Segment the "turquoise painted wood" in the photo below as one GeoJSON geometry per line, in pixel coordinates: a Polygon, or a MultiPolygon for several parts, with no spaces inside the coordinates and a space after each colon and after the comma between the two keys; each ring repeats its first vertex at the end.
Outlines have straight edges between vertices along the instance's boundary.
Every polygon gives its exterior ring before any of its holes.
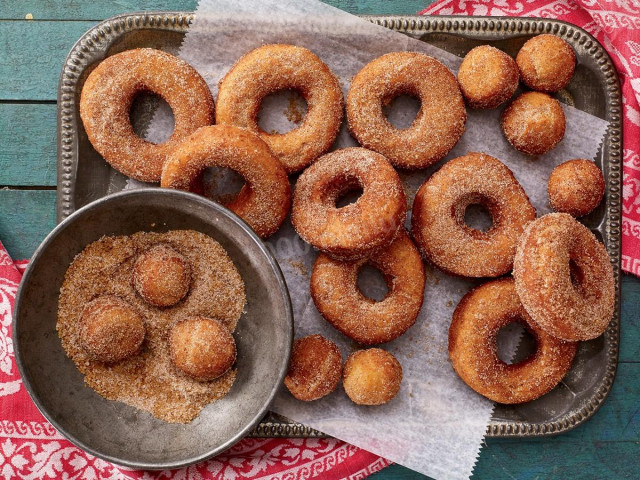
{"type": "MultiPolygon", "coordinates": [[[[194,10],[198,0],[120,0],[116,2],[72,0],[29,0],[0,2],[0,186],[5,188],[0,191],[0,238],[14,258],[28,258],[40,242],[55,225],[55,171],[56,158],[55,135],[55,97],[60,69],[68,51],[81,35],[98,21],[120,13],[144,10],[194,10]],[[22,20],[29,13],[35,18],[31,21],[22,20]]],[[[556,437],[533,440],[488,440],[481,450],[473,478],[478,479],[628,479],[640,479],[640,337],[636,334],[640,325],[640,280],[631,276],[624,276],[622,282],[622,337],[618,375],[611,394],[602,408],[590,421],[571,432],[556,437]]],[[[400,0],[328,0],[329,3],[352,13],[365,14],[412,14],[426,7],[432,1],[400,0]]],[[[373,476],[377,480],[427,478],[400,466],[394,465],[373,476]]]]}

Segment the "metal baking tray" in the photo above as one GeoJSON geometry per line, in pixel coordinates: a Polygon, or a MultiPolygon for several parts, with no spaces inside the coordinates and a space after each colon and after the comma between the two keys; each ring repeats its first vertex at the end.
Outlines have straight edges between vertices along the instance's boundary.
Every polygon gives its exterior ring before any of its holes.
{"type": "MultiPolygon", "coordinates": [[[[606,181],[606,194],[604,203],[583,221],[605,243],[613,265],[616,284],[616,312],[605,334],[594,340],[581,343],[572,369],[559,387],[536,401],[514,406],[496,405],[487,433],[487,437],[530,437],[556,434],[569,430],[589,419],[602,404],[610,390],[616,374],[619,342],[621,211],[621,95],[618,77],[611,60],[602,46],[587,32],[568,23],[546,19],[493,17],[471,17],[367,16],[366,20],[414,37],[461,56],[477,45],[491,44],[514,56],[528,38],[541,33],[554,33],[569,42],[576,51],[578,63],[574,77],[568,88],[558,94],[562,101],[608,121],[610,125],[596,161],[603,171],[606,181]]],[[[141,47],[153,47],[176,53],[194,16],[187,12],[147,12],[113,17],[93,27],[74,45],[63,66],[58,90],[58,161],[57,220],[61,221],[75,210],[96,199],[124,188],[126,178],[109,167],[93,149],[88,140],[79,117],[79,99],[84,80],[93,67],[105,57],[124,50],[141,47]]],[[[270,413],[254,431],[252,436],[287,437],[323,436],[322,433],[270,413]]]]}

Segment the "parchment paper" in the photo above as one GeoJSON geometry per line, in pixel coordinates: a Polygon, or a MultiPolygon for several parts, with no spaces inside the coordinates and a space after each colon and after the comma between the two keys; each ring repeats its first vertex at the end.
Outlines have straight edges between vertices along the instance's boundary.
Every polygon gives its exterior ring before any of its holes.
{"type": "MultiPolygon", "coordinates": [[[[283,387],[272,408],[276,412],[425,474],[440,479],[465,479],[471,475],[494,404],[469,389],[457,376],[449,363],[447,348],[448,329],[453,311],[462,295],[478,282],[451,277],[427,266],[427,283],[423,308],[414,326],[402,337],[383,346],[394,354],[402,364],[404,376],[399,395],[386,405],[375,407],[355,406],[340,387],[325,399],[307,403],[297,401],[283,387]]],[[[202,74],[215,94],[218,82],[241,55],[261,45],[271,43],[290,43],[310,48],[339,76],[346,96],[350,80],[366,63],[385,53],[404,50],[420,51],[436,57],[455,72],[462,59],[433,46],[375,25],[317,1],[273,0],[202,0],[179,54],[202,74]]],[[[498,120],[500,109],[491,111],[468,111],[467,129],[461,140],[444,161],[422,172],[401,174],[410,198],[429,175],[446,160],[474,151],[481,151],[497,157],[512,169],[540,215],[548,212],[546,181],[553,166],[573,158],[595,158],[607,126],[605,121],[565,105],[567,128],[565,137],[558,147],[544,156],[532,158],[515,151],[502,136],[498,120]]],[[[330,326],[317,312],[309,295],[309,279],[316,252],[299,238],[287,220],[279,232],[267,242],[283,270],[293,302],[296,338],[318,332],[338,343],[345,359],[357,346],[330,326]]],[[[283,132],[297,126],[283,114],[290,106],[290,94],[284,93],[268,99],[262,107],[260,123],[263,128],[283,132]]],[[[417,112],[416,100],[399,98],[390,110],[389,118],[397,127],[408,126],[417,112]]],[[[148,139],[165,139],[173,127],[170,111],[159,109],[149,129],[148,139]]],[[[374,297],[384,291],[377,275],[367,272],[358,281],[364,292],[374,297]]],[[[218,190],[223,186],[237,188],[238,180],[219,172],[209,177],[218,190]]],[[[503,358],[509,358],[514,352],[519,337],[515,333],[499,346],[503,358]]],[[[344,127],[333,149],[357,145],[344,127]]],[[[483,225],[483,217],[469,219],[472,225],[483,225]]]]}

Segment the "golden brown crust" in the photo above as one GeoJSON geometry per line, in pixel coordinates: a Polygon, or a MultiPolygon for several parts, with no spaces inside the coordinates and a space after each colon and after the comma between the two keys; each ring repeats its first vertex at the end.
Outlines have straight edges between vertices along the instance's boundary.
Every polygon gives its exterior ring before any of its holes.
{"type": "Polygon", "coordinates": [[[574,159],[557,166],[551,173],[548,182],[548,192],[550,204],[554,211],[567,213],[575,217],[579,217],[589,214],[601,203],[605,189],[605,184],[602,172],[593,161],[582,159],[574,159]]]}
{"type": "Polygon", "coordinates": [[[454,312],[449,332],[449,354],[455,371],[467,385],[480,394],[498,403],[509,404],[523,403],[536,399],[552,390],[562,379],[570,368],[577,349],[577,343],[559,340],[546,333],[532,322],[519,300],[512,279],[506,278],[488,282],[468,292],[459,303],[454,312]],[[498,357],[497,348],[497,334],[501,328],[513,322],[519,322],[532,334],[536,341],[536,352],[519,363],[507,364],[498,357]]]}
{"type": "Polygon", "coordinates": [[[106,363],[115,363],[135,355],[139,351],[145,336],[145,326],[142,318],[131,305],[116,296],[104,295],[96,298],[85,305],[80,320],[80,333],[79,337],[86,352],[95,360],[106,363]]]}
{"type": "Polygon", "coordinates": [[[321,253],[315,262],[311,279],[311,295],[318,310],[334,327],[355,341],[367,345],[379,344],[391,341],[404,333],[414,324],[423,302],[425,279],[424,267],[419,253],[406,232],[402,231],[390,246],[374,254],[371,258],[348,262],[334,260],[321,253]],[[357,286],[358,272],[366,263],[380,270],[384,276],[389,290],[385,298],[380,301],[374,301],[364,296],[357,286]]]}
{"type": "Polygon", "coordinates": [[[425,168],[445,156],[454,146],[465,131],[466,113],[464,102],[455,77],[444,65],[432,57],[417,52],[394,52],[379,57],[363,67],[353,79],[347,97],[346,111],[350,130],[361,145],[384,155],[394,166],[409,169],[425,168]],[[412,125],[405,129],[397,129],[387,120],[382,110],[383,105],[401,94],[407,94],[419,98],[421,107],[412,125]]]}
{"type": "Polygon", "coordinates": [[[473,152],[449,161],[422,185],[415,197],[412,213],[412,234],[424,257],[446,272],[467,277],[492,277],[499,276],[511,270],[516,249],[517,240],[527,223],[535,218],[536,213],[526,194],[507,166],[495,158],[485,154],[473,152]],[[465,209],[472,204],[482,204],[490,213],[494,224],[486,233],[465,225],[465,209]]]}
{"type": "Polygon", "coordinates": [[[566,124],[564,112],[559,102],[546,94],[537,92],[526,92],[515,99],[501,114],[501,127],[506,138],[516,150],[531,155],[541,155],[556,147],[563,138],[565,133],[566,124]]]}
{"type": "Polygon", "coordinates": [[[490,109],[495,108],[509,99],[518,87],[519,76],[517,64],[512,57],[500,50],[489,45],[481,45],[470,50],[464,58],[458,72],[457,77],[461,91],[469,107],[476,109],[490,109]]]}
{"type": "Polygon", "coordinates": [[[297,232],[305,241],[334,258],[349,260],[362,258],[391,243],[405,219],[407,206],[402,183],[398,175],[386,158],[379,154],[362,148],[347,148],[324,155],[300,175],[295,187],[291,220],[297,232]],[[344,193],[355,187],[361,187],[363,192],[356,202],[341,208],[336,208],[336,200],[344,193]]]}
{"type": "Polygon", "coordinates": [[[520,50],[516,58],[522,82],[533,90],[550,93],[557,92],[569,84],[575,70],[576,58],[574,51],[568,43],[555,35],[547,34],[542,34],[529,39],[520,50]]]}
{"type": "Polygon", "coordinates": [[[205,317],[190,317],[177,322],[172,328],[169,335],[169,345],[172,363],[182,372],[198,381],[209,381],[217,378],[229,371],[236,359],[236,346],[234,338],[226,327],[219,321],[205,317]]]}
{"type": "Polygon", "coordinates": [[[157,244],[141,254],[134,264],[132,278],[134,287],[138,293],[146,302],[158,307],[166,307],[174,305],[184,298],[188,293],[191,281],[191,268],[186,258],[168,245],[157,244]]]}
{"type": "Polygon", "coordinates": [[[240,174],[247,181],[236,198],[225,205],[249,224],[261,238],[265,238],[275,233],[285,219],[291,204],[291,189],[286,172],[278,160],[274,157],[266,143],[257,136],[247,130],[228,125],[215,125],[201,128],[187,138],[171,155],[163,168],[161,182],[162,187],[186,190],[193,189],[205,168],[214,166],[228,168],[240,174]]]}
{"type": "Polygon", "coordinates": [[[401,365],[391,353],[378,348],[373,348],[365,350],[359,350],[350,355],[344,364],[343,385],[346,393],[353,402],[360,405],[379,405],[387,403],[396,396],[400,388],[403,374],[401,365]]]}
{"type": "Polygon", "coordinates": [[[591,231],[568,214],[562,213],[553,213],[544,216],[529,224],[518,241],[513,273],[517,292],[524,307],[536,324],[550,334],[567,341],[589,340],[600,336],[605,330],[613,315],[615,306],[615,287],[613,271],[609,256],[603,244],[599,242],[591,231]]]}
{"type": "Polygon", "coordinates": [[[288,373],[284,380],[284,384],[296,399],[304,401],[312,401],[323,397],[334,391],[340,381],[342,374],[342,356],[336,344],[320,335],[316,334],[295,340],[293,348],[288,373]]]}
{"type": "Polygon", "coordinates": [[[106,58],[87,77],[82,90],[80,102],[80,113],[87,136],[95,149],[112,167],[128,176],[141,181],[159,182],[163,164],[170,153],[183,139],[200,127],[212,124],[214,117],[214,102],[207,84],[194,68],[179,58],[159,50],[146,48],[125,51],[106,58]],[[130,108],[135,97],[146,90],[163,98],[173,110],[175,125],[171,138],[161,144],[153,144],[136,135],[130,121],[130,108]]]}
{"type": "Polygon", "coordinates": [[[216,123],[233,125],[247,129],[260,136],[268,145],[288,173],[300,171],[329,149],[338,134],[343,115],[343,95],[338,79],[324,62],[306,48],[290,45],[273,44],[260,47],[247,53],[238,60],[220,82],[217,101],[216,123]],[[307,102],[307,112],[300,126],[286,133],[268,133],[259,128],[257,118],[262,100],[271,93],[287,89],[298,90],[307,102]]]}

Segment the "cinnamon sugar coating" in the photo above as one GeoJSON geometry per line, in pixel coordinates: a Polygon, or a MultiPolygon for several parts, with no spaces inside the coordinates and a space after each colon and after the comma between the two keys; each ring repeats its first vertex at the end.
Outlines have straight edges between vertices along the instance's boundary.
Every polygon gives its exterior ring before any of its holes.
{"type": "Polygon", "coordinates": [[[556,147],[563,138],[565,133],[566,123],[564,112],[559,102],[547,94],[536,92],[526,92],[515,99],[501,114],[501,127],[506,138],[513,147],[517,150],[530,155],[541,155],[556,147]]]}
{"type": "Polygon", "coordinates": [[[402,182],[391,164],[381,155],[363,148],[346,148],[324,155],[300,175],[295,188],[291,220],[298,234],[307,242],[333,258],[351,260],[365,257],[391,243],[405,219],[407,207],[402,182]],[[336,207],[336,202],[341,195],[360,186],[363,192],[356,202],[340,208],[336,207]]]}
{"type": "Polygon", "coordinates": [[[163,51],[146,48],[125,51],[106,58],[89,74],[82,89],[80,101],[80,115],[87,135],[94,148],[113,168],[134,179],[147,182],[159,182],[163,164],[170,153],[183,139],[200,127],[213,124],[214,115],[214,101],[207,84],[194,68],[179,58],[163,51]],[[174,131],[168,140],[161,144],[154,144],[143,139],[135,133],[130,121],[130,110],[135,97],[144,92],[150,92],[159,96],[168,103],[173,112],[175,122],[174,131]]]}
{"type": "Polygon", "coordinates": [[[158,307],[168,307],[176,304],[187,295],[191,281],[191,267],[184,257],[168,245],[157,244],[139,256],[134,265],[132,278],[134,287],[138,293],[146,302],[158,307]]]}
{"type": "Polygon", "coordinates": [[[383,154],[396,167],[410,169],[424,168],[441,159],[453,148],[465,131],[466,113],[464,102],[454,75],[439,61],[424,54],[413,52],[393,52],[379,57],[363,67],[353,79],[347,97],[346,110],[350,131],[362,146],[383,154]],[[382,108],[394,98],[403,94],[414,96],[420,100],[421,107],[412,125],[405,129],[397,129],[385,117],[382,108]]]}
{"type": "Polygon", "coordinates": [[[594,162],[586,159],[574,159],[557,166],[551,173],[548,182],[548,193],[551,206],[554,211],[567,213],[575,217],[580,217],[588,214],[596,208],[602,200],[605,189],[605,182],[602,172],[594,162]]]}
{"type": "Polygon", "coordinates": [[[406,232],[401,231],[390,246],[373,254],[371,258],[348,262],[334,260],[321,253],[315,262],[311,278],[311,295],[318,310],[333,326],[353,340],[366,345],[378,344],[388,342],[402,335],[414,324],[423,302],[425,279],[424,268],[420,254],[406,232]],[[358,273],[366,263],[382,271],[389,290],[385,298],[380,301],[375,301],[364,296],[357,286],[358,273]]]}
{"type": "Polygon", "coordinates": [[[342,375],[342,358],[339,350],[335,343],[318,334],[297,339],[294,343],[288,372],[283,383],[296,399],[304,401],[311,401],[319,399],[333,392],[339,383],[342,375]]]}
{"type": "Polygon", "coordinates": [[[464,58],[458,72],[457,77],[461,91],[468,106],[475,109],[490,109],[495,108],[509,99],[514,93],[518,86],[519,77],[518,68],[514,59],[503,51],[489,45],[481,45],[470,50],[464,58]]]}
{"type": "Polygon", "coordinates": [[[191,135],[170,155],[162,171],[161,187],[198,191],[201,175],[206,168],[215,166],[232,169],[243,177],[246,182],[235,199],[224,204],[249,224],[261,238],[266,238],[276,232],[284,220],[289,211],[291,203],[291,189],[286,172],[270,150],[267,144],[256,135],[247,130],[229,125],[215,125],[201,128],[191,135]]]}
{"type": "Polygon", "coordinates": [[[613,269],[607,251],[590,230],[566,213],[553,213],[544,216],[529,224],[518,241],[513,273],[517,293],[524,307],[535,323],[551,335],[567,341],[590,340],[604,333],[613,315],[615,306],[615,287],[613,269]]]}
{"type": "Polygon", "coordinates": [[[338,133],[343,115],[343,94],[338,80],[326,64],[308,49],[294,45],[273,44],[262,46],[243,55],[232,67],[220,82],[217,101],[216,123],[231,125],[245,128],[258,135],[265,141],[288,173],[299,172],[330,148],[338,133]],[[262,100],[268,95],[281,90],[297,90],[307,101],[307,112],[300,126],[286,133],[268,133],[258,127],[258,114],[262,100]]]}
{"type": "Polygon", "coordinates": [[[576,57],[574,51],[568,43],[555,35],[547,34],[541,34],[530,39],[524,44],[517,55],[516,60],[519,69],[522,82],[533,90],[550,93],[557,92],[568,85],[574,73],[576,62],[576,57]]]}
{"type": "Polygon", "coordinates": [[[467,385],[478,393],[496,402],[506,404],[516,404],[531,401],[551,391],[562,379],[570,369],[577,349],[577,342],[565,342],[550,335],[536,325],[531,319],[518,299],[512,278],[505,278],[488,282],[468,292],[461,300],[455,310],[449,332],[449,354],[455,371],[467,385]],[[497,336],[500,328],[515,322],[522,324],[536,340],[536,351],[523,361],[509,365],[498,357],[497,336]]]}
{"type": "Polygon", "coordinates": [[[497,277],[511,270],[516,249],[516,243],[526,224],[535,218],[536,213],[527,196],[509,168],[497,159],[485,154],[473,152],[449,161],[429,178],[418,191],[414,201],[412,215],[412,234],[424,257],[446,272],[467,277],[497,277]],[[484,232],[465,225],[465,210],[471,204],[483,205],[490,212],[493,227],[484,232]]]}
{"type": "Polygon", "coordinates": [[[387,403],[395,397],[399,391],[403,375],[402,368],[400,364],[392,354],[379,348],[371,348],[366,350],[359,350],[350,355],[344,364],[343,385],[346,393],[353,402],[360,405],[379,405],[387,403]]]}

